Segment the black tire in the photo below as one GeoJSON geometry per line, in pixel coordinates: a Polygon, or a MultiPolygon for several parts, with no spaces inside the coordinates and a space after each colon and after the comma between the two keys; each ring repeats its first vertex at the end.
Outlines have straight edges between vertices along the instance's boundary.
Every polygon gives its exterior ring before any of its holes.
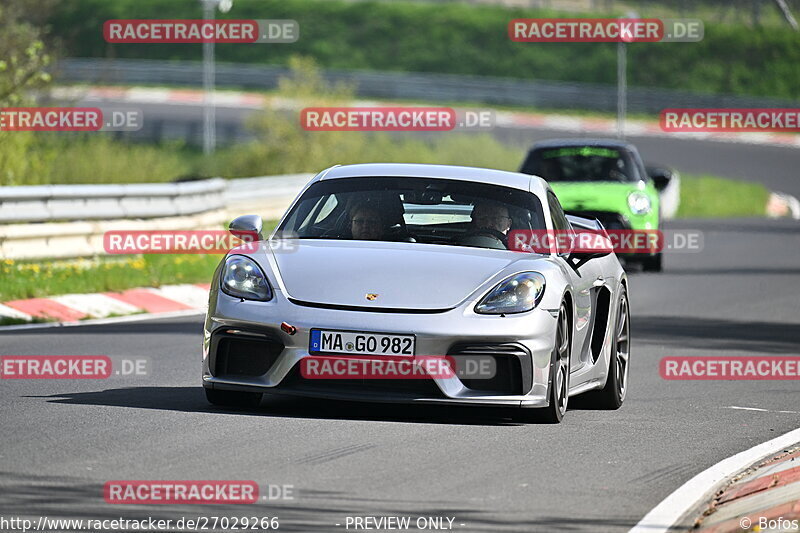
{"type": "Polygon", "coordinates": [[[556,339],[551,357],[548,388],[548,407],[524,410],[525,417],[528,421],[541,423],[556,424],[561,422],[566,412],[569,396],[569,375],[571,351],[571,335],[566,305],[562,302],[559,312],[556,333],[556,339]]]}
{"type": "Polygon", "coordinates": [[[663,270],[662,261],[662,253],[660,252],[645,258],[642,262],[642,267],[644,272],[660,272],[663,270]]]}
{"type": "Polygon", "coordinates": [[[630,310],[626,290],[623,285],[619,300],[617,317],[612,338],[611,356],[607,381],[604,388],[588,395],[586,399],[591,400],[594,405],[600,409],[615,410],[620,408],[624,401],[628,390],[628,383],[630,356],[630,310]]]}
{"type": "Polygon", "coordinates": [[[256,407],[260,404],[262,397],[262,393],[223,390],[204,388],[207,400],[212,404],[216,406],[248,408],[252,408],[256,407]]]}

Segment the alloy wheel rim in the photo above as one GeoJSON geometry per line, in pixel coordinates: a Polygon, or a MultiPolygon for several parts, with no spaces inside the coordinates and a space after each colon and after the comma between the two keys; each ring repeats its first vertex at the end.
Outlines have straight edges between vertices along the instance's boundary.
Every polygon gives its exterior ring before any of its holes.
{"type": "Polygon", "coordinates": [[[562,415],[566,412],[568,397],[569,354],[569,342],[568,325],[565,308],[562,306],[557,330],[556,367],[555,386],[557,406],[562,415]]]}
{"type": "Polygon", "coordinates": [[[623,296],[620,302],[618,325],[616,333],[616,348],[617,382],[617,390],[620,400],[624,400],[627,390],[627,383],[629,368],[629,362],[630,348],[629,344],[630,332],[629,309],[627,303],[627,298],[623,296]]]}

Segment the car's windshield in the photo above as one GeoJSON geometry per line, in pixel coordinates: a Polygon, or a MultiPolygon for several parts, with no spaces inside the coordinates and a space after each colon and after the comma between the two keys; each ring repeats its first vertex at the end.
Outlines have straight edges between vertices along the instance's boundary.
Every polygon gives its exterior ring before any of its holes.
{"type": "Polygon", "coordinates": [[[609,147],[593,146],[569,146],[563,147],[536,148],[531,150],[520,172],[540,176],[551,182],[570,181],[595,181],[634,182],[640,179],[635,162],[632,157],[627,151],[609,147]]]}
{"type": "Polygon", "coordinates": [[[308,189],[293,208],[279,229],[279,234],[294,235],[303,238],[388,241],[507,249],[507,234],[516,229],[546,229],[541,204],[535,195],[525,191],[496,185],[466,181],[429,178],[390,177],[361,177],[319,181],[308,189]]]}

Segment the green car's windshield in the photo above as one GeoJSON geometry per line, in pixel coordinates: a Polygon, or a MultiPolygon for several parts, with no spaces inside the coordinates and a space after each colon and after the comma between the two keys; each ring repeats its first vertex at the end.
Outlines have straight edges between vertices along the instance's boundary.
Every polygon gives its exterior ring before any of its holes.
{"type": "Polygon", "coordinates": [[[550,182],[587,182],[602,181],[621,182],[625,183],[638,181],[640,177],[632,156],[626,151],[610,147],[592,146],[569,146],[564,147],[535,148],[529,154],[520,171],[524,173],[540,176],[550,182]]]}

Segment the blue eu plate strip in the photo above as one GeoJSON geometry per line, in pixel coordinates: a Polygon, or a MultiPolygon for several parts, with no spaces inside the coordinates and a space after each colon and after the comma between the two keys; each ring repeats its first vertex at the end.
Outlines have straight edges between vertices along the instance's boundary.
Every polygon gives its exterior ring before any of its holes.
{"type": "Polygon", "coordinates": [[[310,342],[310,346],[309,351],[319,351],[321,344],[321,330],[312,330],[311,335],[310,342]]]}

